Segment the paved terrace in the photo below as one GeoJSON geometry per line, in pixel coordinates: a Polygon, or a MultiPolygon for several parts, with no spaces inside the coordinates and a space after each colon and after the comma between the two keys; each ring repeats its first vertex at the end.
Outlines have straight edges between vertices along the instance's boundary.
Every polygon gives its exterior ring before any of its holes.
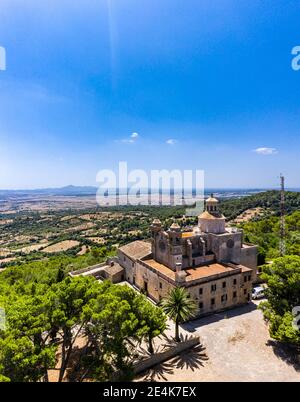
{"type": "Polygon", "coordinates": [[[287,382],[294,381],[300,382],[300,365],[296,360],[296,356],[291,351],[270,339],[268,329],[263,319],[261,311],[256,309],[256,305],[260,302],[256,302],[224,312],[183,324],[184,330],[191,334],[200,336],[202,346],[194,349],[164,363],[154,367],[138,378],[139,381],[162,381],[189,382],[214,382],[218,381],[225,382],[229,381],[238,382],[261,381],[274,382],[283,381],[287,382]]]}

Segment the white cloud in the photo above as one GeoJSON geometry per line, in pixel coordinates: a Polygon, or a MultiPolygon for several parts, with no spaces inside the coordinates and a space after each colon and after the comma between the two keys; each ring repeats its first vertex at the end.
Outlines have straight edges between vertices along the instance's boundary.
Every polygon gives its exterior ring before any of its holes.
{"type": "Polygon", "coordinates": [[[120,140],[117,141],[117,142],[128,143],[126,144],[135,143],[138,138],[139,138],[139,134],[137,132],[133,132],[130,136],[131,137],[120,140]]]}
{"type": "Polygon", "coordinates": [[[275,148],[264,147],[260,147],[256,149],[253,151],[260,155],[274,155],[278,153],[278,150],[275,148]]]}
{"type": "Polygon", "coordinates": [[[173,139],[169,139],[165,142],[169,145],[173,145],[177,143],[177,140],[173,139]]]}

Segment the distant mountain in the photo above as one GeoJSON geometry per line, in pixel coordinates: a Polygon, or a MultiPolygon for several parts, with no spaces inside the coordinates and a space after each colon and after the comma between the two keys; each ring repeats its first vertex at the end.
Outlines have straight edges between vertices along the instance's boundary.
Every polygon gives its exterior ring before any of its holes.
{"type": "Polygon", "coordinates": [[[34,189],[30,190],[0,190],[0,197],[26,196],[42,195],[51,196],[78,196],[91,195],[95,195],[97,191],[97,188],[92,186],[78,186],[70,185],[65,187],[57,188],[34,189]]]}
{"type": "Polygon", "coordinates": [[[78,186],[71,185],[60,188],[52,189],[48,189],[42,190],[46,193],[50,193],[54,195],[95,195],[97,191],[97,187],[89,186],[78,186]]]}

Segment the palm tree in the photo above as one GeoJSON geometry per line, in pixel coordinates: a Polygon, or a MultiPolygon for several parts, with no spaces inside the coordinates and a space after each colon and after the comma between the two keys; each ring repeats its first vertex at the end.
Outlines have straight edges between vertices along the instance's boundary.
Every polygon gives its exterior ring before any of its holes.
{"type": "Polygon", "coordinates": [[[176,342],[180,342],[179,329],[179,324],[191,318],[195,317],[198,310],[196,302],[192,299],[191,299],[189,294],[184,288],[180,287],[176,287],[171,290],[167,298],[163,299],[160,304],[165,314],[169,316],[175,323],[175,338],[176,342]]]}

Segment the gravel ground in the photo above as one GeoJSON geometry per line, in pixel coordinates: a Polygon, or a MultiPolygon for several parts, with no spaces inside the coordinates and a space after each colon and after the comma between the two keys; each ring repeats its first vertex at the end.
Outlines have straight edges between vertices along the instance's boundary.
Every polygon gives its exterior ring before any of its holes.
{"type": "Polygon", "coordinates": [[[262,313],[256,309],[256,304],[252,304],[232,310],[226,313],[217,314],[185,324],[184,328],[189,333],[200,334],[202,345],[198,349],[188,352],[152,369],[139,378],[139,381],[174,381],[178,382],[193,381],[233,381],[237,382],[250,381],[300,381],[300,366],[291,363],[291,355],[287,353],[270,340],[268,329],[262,318],[262,313]]]}

